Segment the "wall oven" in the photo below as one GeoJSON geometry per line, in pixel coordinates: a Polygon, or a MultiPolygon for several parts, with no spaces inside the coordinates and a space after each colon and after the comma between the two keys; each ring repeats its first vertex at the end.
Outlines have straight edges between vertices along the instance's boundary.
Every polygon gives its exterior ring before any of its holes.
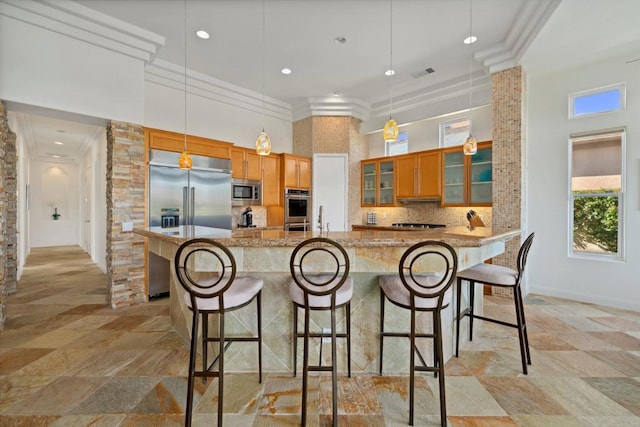
{"type": "Polygon", "coordinates": [[[256,206],[261,205],[261,182],[259,181],[236,179],[232,179],[232,206],[256,206]]]}
{"type": "Polygon", "coordinates": [[[285,230],[294,231],[307,231],[311,229],[311,198],[309,190],[293,189],[286,188],[284,196],[284,226],[285,230]]]}

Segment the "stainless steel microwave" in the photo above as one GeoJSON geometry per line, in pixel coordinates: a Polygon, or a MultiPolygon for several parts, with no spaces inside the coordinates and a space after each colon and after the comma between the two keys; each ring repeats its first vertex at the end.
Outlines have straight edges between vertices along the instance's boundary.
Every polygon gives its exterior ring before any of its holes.
{"type": "Polygon", "coordinates": [[[232,180],[232,206],[254,206],[261,205],[261,182],[259,181],[236,179],[232,180]]]}

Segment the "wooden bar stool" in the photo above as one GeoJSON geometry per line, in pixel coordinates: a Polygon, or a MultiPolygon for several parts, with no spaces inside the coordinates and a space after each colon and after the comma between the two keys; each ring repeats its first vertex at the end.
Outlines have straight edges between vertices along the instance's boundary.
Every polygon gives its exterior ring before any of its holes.
{"type": "Polygon", "coordinates": [[[223,396],[224,352],[233,341],[258,342],[258,357],[259,383],[262,379],[261,291],[263,287],[263,280],[247,277],[236,277],[236,264],[232,253],[222,244],[210,239],[192,239],[182,244],[175,254],[173,268],[178,281],[185,290],[184,300],[193,313],[191,336],[187,399],[185,411],[185,426],[191,426],[192,416],[194,377],[202,377],[204,382],[209,377],[218,377],[218,402],[217,425],[221,427],[223,420],[223,396]],[[257,307],[257,336],[226,336],[224,326],[225,313],[244,307],[255,299],[257,307]],[[200,316],[202,320],[202,334],[201,338],[202,354],[202,370],[196,370],[196,361],[198,341],[198,326],[200,316]],[[209,337],[208,318],[209,314],[217,315],[218,325],[218,337],[209,337]],[[208,346],[209,342],[218,343],[218,356],[208,365],[208,346]],[[218,364],[217,372],[212,369],[218,364]]]}
{"type": "Polygon", "coordinates": [[[302,426],[306,426],[306,411],[308,380],[308,371],[332,371],[332,405],[333,425],[337,427],[337,338],[346,338],[347,348],[348,377],[351,377],[350,303],[353,293],[353,280],[348,276],[350,267],[349,257],[343,247],[335,241],[322,237],[306,239],[293,250],[290,260],[290,268],[292,279],[289,286],[289,293],[294,307],[294,377],[296,373],[297,353],[297,338],[303,338],[303,374],[302,397],[302,426]],[[324,337],[331,339],[331,366],[323,365],[321,359],[317,365],[309,365],[309,338],[321,338],[321,344],[324,337]],[[310,331],[310,312],[316,310],[329,310],[331,318],[330,335],[310,331]],[[345,310],[346,333],[336,333],[336,310],[342,306],[345,310]],[[304,333],[298,333],[298,308],[304,309],[304,333]]]}
{"type": "Polygon", "coordinates": [[[441,425],[446,427],[445,372],[442,339],[442,330],[441,311],[452,302],[452,285],[458,265],[458,259],[454,249],[448,244],[438,241],[425,241],[416,244],[407,249],[399,261],[399,275],[384,275],[379,277],[379,285],[381,289],[380,342],[380,372],[382,376],[384,337],[401,337],[410,339],[410,393],[409,426],[414,424],[414,405],[415,371],[432,372],[439,378],[439,388],[441,425]],[[410,310],[411,314],[410,328],[408,332],[385,332],[384,327],[385,303],[387,299],[397,306],[410,310]],[[434,354],[434,365],[429,367],[416,345],[416,338],[427,338],[433,340],[434,354]],[[431,312],[433,317],[433,333],[416,332],[416,315],[420,312],[431,312]],[[417,353],[421,365],[416,365],[415,357],[417,353]]]}
{"type": "Polygon", "coordinates": [[[457,274],[456,336],[456,357],[458,357],[459,347],[460,324],[462,317],[469,316],[469,342],[473,337],[473,319],[479,319],[505,326],[516,328],[518,332],[522,364],[522,370],[524,374],[528,373],[527,365],[531,365],[531,361],[523,302],[521,287],[521,283],[529,251],[533,241],[535,233],[531,233],[520,247],[517,260],[517,271],[506,267],[490,264],[478,264],[462,271],[457,274]],[[475,314],[474,313],[475,283],[513,289],[516,317],[516,324],[475,314]],[[463,281],[469,282],[469,306],[461,313],[460,295],[463,281]]]}

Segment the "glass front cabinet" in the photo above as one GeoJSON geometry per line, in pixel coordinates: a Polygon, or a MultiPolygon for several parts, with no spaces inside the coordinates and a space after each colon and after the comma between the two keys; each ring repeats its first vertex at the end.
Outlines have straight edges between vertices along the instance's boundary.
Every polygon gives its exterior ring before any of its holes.
{"type": "Polygon", "coordinates": [[[362,184],[361,195],[362,193],[361,205],[370,207],[379,206],[393,206],[395,203],[395,161],[392,159],[380,159],[376,160],[361,161],[361,171],[362,175],[361,180],[362,184]]]}
{"type": "Polygon", "coordinates": [[[492,150],[491,141],[478,143],[477,153],[471,156],[464,156],[461,146],[443,149],[443,181],[442,206],[491,206],[492,202],[492,150]]]}

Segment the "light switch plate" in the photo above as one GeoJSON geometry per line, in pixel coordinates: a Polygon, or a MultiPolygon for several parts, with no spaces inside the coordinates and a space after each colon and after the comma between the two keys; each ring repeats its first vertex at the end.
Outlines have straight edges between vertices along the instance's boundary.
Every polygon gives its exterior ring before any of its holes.
{"type": "Polygon", "coordinates": [[[133,222],[122,222],[122,231],[125,232],[129,232],[133,231],[133,222]]]}

